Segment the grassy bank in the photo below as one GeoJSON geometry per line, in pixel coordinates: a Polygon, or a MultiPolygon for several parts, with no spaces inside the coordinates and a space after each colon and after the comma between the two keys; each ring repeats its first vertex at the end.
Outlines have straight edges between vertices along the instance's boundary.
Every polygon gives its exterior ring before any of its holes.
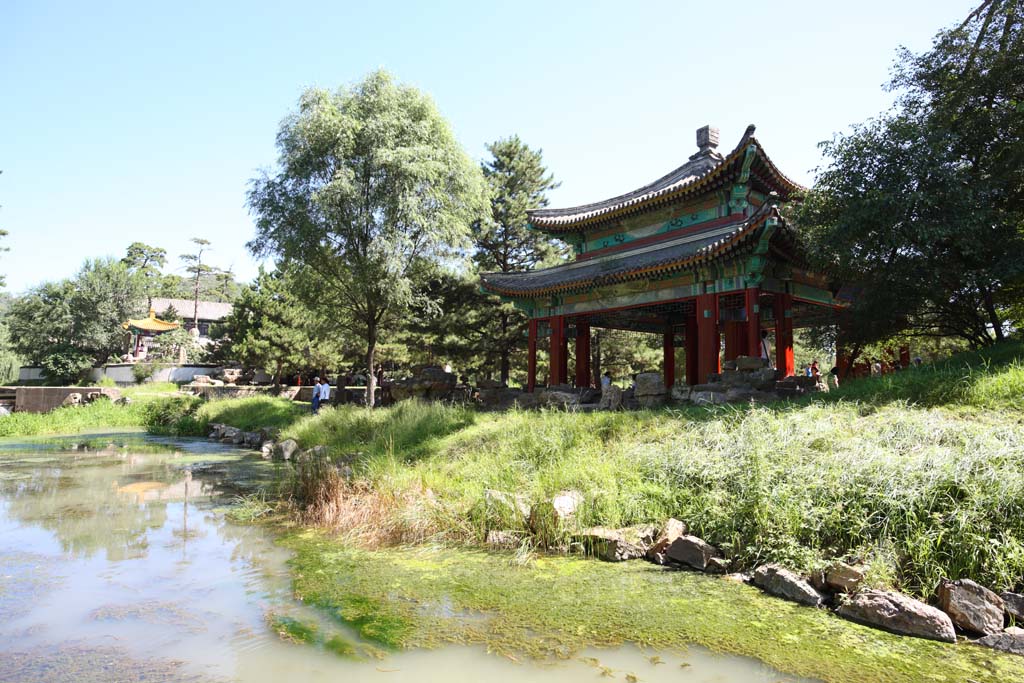
{"type": "Polygon", "coordinates": [[[359,483],[325,517],[365,541],[383,545],[431,540],[478,544],[488,528],[523,528],[523,520],[485,504],[486,488],[518,493],[536,503],[566,489],[580,490],[586,501],[577,518],[578,526],[617,526],[662,521],[670,515],[687,521],[695,533],[726,549],[742,568],[773,560],[807,571],[837,557],[867,562],[870,582],[928,598],[942,577],[969,577],[995,589],[1024,588],[1024,426],[1018,407],[1024,382],[1020,345],[1008,345],[989,357],[965,356],[939,367],[850,383],[838,392],[806,401],[765,406],[586,414],[551,411],[484,414],[457,407],[409,403],[374,412],[348,406],[301,418],[283,431],[306,447],[324,444],[335,458],[353,462],[359,483]]]}
{"type": "MultiPolygon", "coordinates": [[[[444,549],[428,546],[367,551],[348,547],[337,540],[310,531],[289,535],[283,543],[294,550],[294,591],[305,602],[316,605],[354,627],[362,637],[385,648],[432,647],[448,643],[474,643],[510,657],[570,658],[589,646],[613,646],[628,642],[676,651],[693,642],[719,651],[755,657],[785,672],[836,683],[997,682],[1024,680],[1024,659],[969,645],[951,645],[893,635],[837,619],[825,612],[770,598],[750,586],[689,572],[673,572],[645,563],[609,564],[565,557],[538,557],[524,564],[513,554],[444,549]]],[[[586,661],[602,672],[600,657],[586,661]]]]}

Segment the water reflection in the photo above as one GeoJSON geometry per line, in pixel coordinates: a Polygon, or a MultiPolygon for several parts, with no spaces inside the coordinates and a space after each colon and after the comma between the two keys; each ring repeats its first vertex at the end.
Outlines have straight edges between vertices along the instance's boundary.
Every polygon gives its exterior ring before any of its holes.
{"type": "Polygon", "coordinates": [[[651,653],[632,648],[593,652],[550,666],[511,662],[471,647],[392,654],[384,660],[351,661],[316,647],[285,642],[267,625],[277,619],[297,619],[316,626],[322,634],[358,642],[354,635],[330,617],[292,598],[286,554],[261,527],[232,525],[217,508],[232,494],[274,474],[257,456],[199,441],[149,439],[138,434],[0,442],[0,643],[0,683],[8,681],[242,681],[250,683],[285,681],[517,681],[592,681],[606,670],[620,681],[630,674],[644,681],[793,681],[752,660],[716,656],[697,648],[685,654],[651,653]]]}

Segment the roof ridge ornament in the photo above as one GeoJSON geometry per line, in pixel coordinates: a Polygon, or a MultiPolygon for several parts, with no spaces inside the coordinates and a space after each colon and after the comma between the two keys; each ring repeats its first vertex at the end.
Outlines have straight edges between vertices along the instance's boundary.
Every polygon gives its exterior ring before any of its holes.
{"type": "Polygon", "coordinates": [[[710,125],[706,125],[696,130],[696,140],[699,151],[688,159],[692,161],[702,157],[711,157],[721,161],[724,157],[716,151],[720,141],[720,129],[710,125]]]}

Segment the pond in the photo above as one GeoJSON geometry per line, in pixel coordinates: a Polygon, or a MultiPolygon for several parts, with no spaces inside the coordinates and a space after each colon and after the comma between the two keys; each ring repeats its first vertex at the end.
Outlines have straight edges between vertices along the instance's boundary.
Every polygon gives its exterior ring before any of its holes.
{"type": "Polygon", "coordinates": [[[684,652],[661,652],[633,647],[587,651],[567,661],[538,663],[489,654],[482,648],[456,646],[391,653],[357,661],[279,634],[288,623],[314,624],[328,638],[333,631],[350,641],[356,636],[345,627],[292,597],[288,552],[275,544],[272,533],[263,527],[235,524],[224,514],[236,496],[275,472],[255,454],[200,440],[159,438],[131,432],[0,441],[0,682],[183,681],[239,681],[257,683],[276,681],[594,681],[609,675],[613,680],[769,683],[795,680],[751,659],[720,655],[693,646],[684,652]]]}

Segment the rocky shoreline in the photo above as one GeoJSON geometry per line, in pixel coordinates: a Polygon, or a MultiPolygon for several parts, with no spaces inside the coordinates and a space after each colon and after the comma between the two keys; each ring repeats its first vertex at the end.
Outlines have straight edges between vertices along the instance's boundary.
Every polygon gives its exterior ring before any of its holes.
{"type": "MultiPolygon", "coordinates": [[[[753,585],[770,595],[812,607],[830,610],[835,616],[900,635],[953,643],[960,640],[1014,654],[1024,655],[1024,629],[1015,625],[1024,623],[1024,594],[1008,592],[997,594],[967,578],[941,582],[935,606],[903,594],[864,586],[865,568],[854,562],[836,561],[822,570],[806,576],[775,563],[759,566],[748,572],[737,571],[728,551],[690,533],[686,522],[669,518],[661,526],[647,525],[615,529],[601,528],[577,529],[573,518],[585,499],[580,491],[564,491],[545,501],[531,503],[526,496],[488,489],[483,493],[487,519],[499,522],[493,529],[489,522],[483,545],[492,549],[517,549],[525,542],[556,552],[582,553],[607,562],[645,560],[672,570],[697,571],[753,585]]],[[[259,450],[263,458],[297,462],[329,458],[324,445],[303,451],[294,439],[279,440],[279,430],[261,429],[247,432],[224,424],[210,424],[209,440],[259,450]]],[[[351,462],[336,465],[343,478],[352,478],[351,462]]]]}

